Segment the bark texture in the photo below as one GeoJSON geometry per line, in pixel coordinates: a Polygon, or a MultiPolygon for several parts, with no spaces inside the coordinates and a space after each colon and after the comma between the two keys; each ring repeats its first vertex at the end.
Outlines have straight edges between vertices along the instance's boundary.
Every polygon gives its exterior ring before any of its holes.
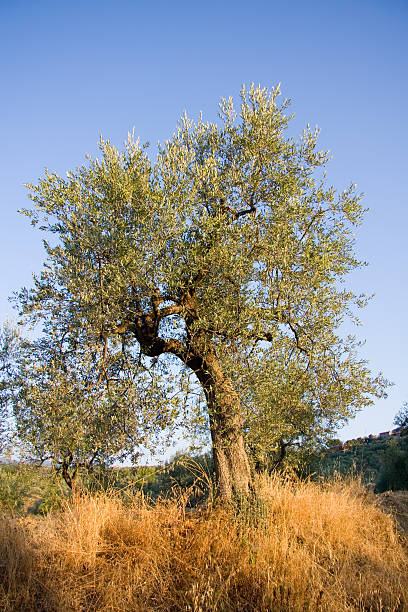
{"type": "Polygon", "coordinates": [[[242,427],[243,423],[240,400],[230,380],[225,377],[219,363],[214,355],[209,355],[205,361],[202,368],[195,373],[202,384],[205,392],[209,416],[211,433],[215,474],[219,497],[224,501],[230,501],[235,498],[246,497],[249,493],[251,485],[251,471],[244,443],[242,427]]]}

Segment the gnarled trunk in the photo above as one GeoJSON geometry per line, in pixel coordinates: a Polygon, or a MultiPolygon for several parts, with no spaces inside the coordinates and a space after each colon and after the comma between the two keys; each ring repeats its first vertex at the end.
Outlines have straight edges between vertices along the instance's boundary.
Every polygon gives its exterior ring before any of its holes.
{"type": "Polygon", "coordinates": [[[214,464],[214,469],[219,497],[224,501],[230,501],[235,498],[240,498],[248,496],[252,482],[250,466],[245,448],[242,428],[243,422],[240,400],[230,380],[225,377],[217,358],[213,355],[207,356],[200,370],[195,369],[197,376],[204,388],[209,415],[214,464]]]}
{"type": "MultiPolygon", "coordinates": [[[[219,497],[223,500],[229,501],[235,498],[239,498],[246,497],[249,493],[251,482],[251,473],[247,454],[244,445],[241,424],[235,420],[218,414],[215,416],[211,415],[212,410],[210,407],[210,425],[212,441],[214,468],[219,497]]],[[[222,401],[215,409],[218,411],[223,409],[222,401]]]]}

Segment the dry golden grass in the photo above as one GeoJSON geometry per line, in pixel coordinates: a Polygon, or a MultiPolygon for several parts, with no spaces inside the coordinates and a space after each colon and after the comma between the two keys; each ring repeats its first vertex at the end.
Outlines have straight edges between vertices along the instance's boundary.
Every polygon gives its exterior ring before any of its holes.
{"type": "Polygon", "coordinates": [[[77,495],[59,512],[43,518],[4,520],[1,527],[0,580],[0,609],[6,611],[64,612],[69,611],[192,611],[196,612],[213,611],[295,611],[408,610],[408,558],[390,517],[384,514],[357,483],[339,482],[320,484],[265,477],[258,480],[257,500],[239,512],[214,507],[189,516],[185,512],[185,499],[162,500],[152,507],[139,495],[129,506],[113,495],[77,495]]]}

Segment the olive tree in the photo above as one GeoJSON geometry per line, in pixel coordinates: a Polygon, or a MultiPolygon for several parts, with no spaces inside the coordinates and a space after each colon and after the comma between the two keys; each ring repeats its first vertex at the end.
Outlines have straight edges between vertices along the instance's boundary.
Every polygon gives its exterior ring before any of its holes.
{"type": "MultiPolygon", "coordinates": [[[[134,372],[137,368],[131,356],[110,346],[110,355],[103,360],[97,354],[100,347],[81,338],[80,346],[78,336],[72,343],[72,338],[44,335],[41,339],[33,341],[21,339],[12,364],[7,383],[0,398],[7,392],[7,400],[12,409],[21,450],[32,460],[50,462],[71,488],[80,468],[90,471],[97,465],[105,467],[132,454],[140,446],[148,447],[157,442],[157,432],[171,425],[175,415],[170,402],[164,402],[162,397],[167,391],[149,371],[145,371],[145,384],[143,390],[134,385],[134,372]]],[[[143,376],[139,372],[139,382],[143,376]]]]}
{"type": "Polygon", "coordinates": [[[308,423],[309,431],[321,416],[329,421],[347,417],[382,390],[382,379],[372,377],[365,363],[358,359],[351,344],[339,336],[339,329],[354,307],[365,301],[341,285],[348,273],[361,265],[353,251],[353,228],[362,221],[363,207],[353,185],[340,192],[325,183],[324,169],[329,155],[317,149],[317,131],[307,128],[298,140],[287,137],[286,130],[291,117],[286,114],[287,102],[279,103],[279,87],[270,92],[255,86],[242,90],[239,111],[235,110],[231,99],[220,101],[220,122],[191,121],[185,114],[172,138],[161,147],[153,164],[144,148],[130,135],[122,152],[101,139],[101,155],[62,178],[48,171],[37,185],[29,185],[34,208],[24,212],[47,233],[47,262],[33,289],[20,292],[21,311],[35,321],[64,321],[66,335],[79,332],[102,345],[101,362],[108,358],[111,342],[122,343],[135,357],[134,386],[140,390],[146,387],[143,365],[180,363],[183,369],[193,373],[205,399],[218,490],[223,499],[246,494],[251,486],[251,469],[245,440],[254,432],[254,446],[262,418],[269,433],[285,425],[284,413],[292,415],[294,423],[308,423]]]}

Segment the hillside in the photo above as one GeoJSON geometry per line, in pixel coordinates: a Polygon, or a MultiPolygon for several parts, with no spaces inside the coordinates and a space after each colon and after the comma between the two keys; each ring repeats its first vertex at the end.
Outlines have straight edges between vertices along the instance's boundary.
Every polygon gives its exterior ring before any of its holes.
{"type": "Polygon", "coordinates": [[[319,457],[317,471],[322,474],[329,474],[337,471],[342,474],[354,471],[361,475],[364,481],[375,484],[376,490],[380,492],[390,489],[396,490],[408,489],[408,427],[398,427],[394,429],[366,437],[349,440],[344,443],[329,447],[319,457]]]}

